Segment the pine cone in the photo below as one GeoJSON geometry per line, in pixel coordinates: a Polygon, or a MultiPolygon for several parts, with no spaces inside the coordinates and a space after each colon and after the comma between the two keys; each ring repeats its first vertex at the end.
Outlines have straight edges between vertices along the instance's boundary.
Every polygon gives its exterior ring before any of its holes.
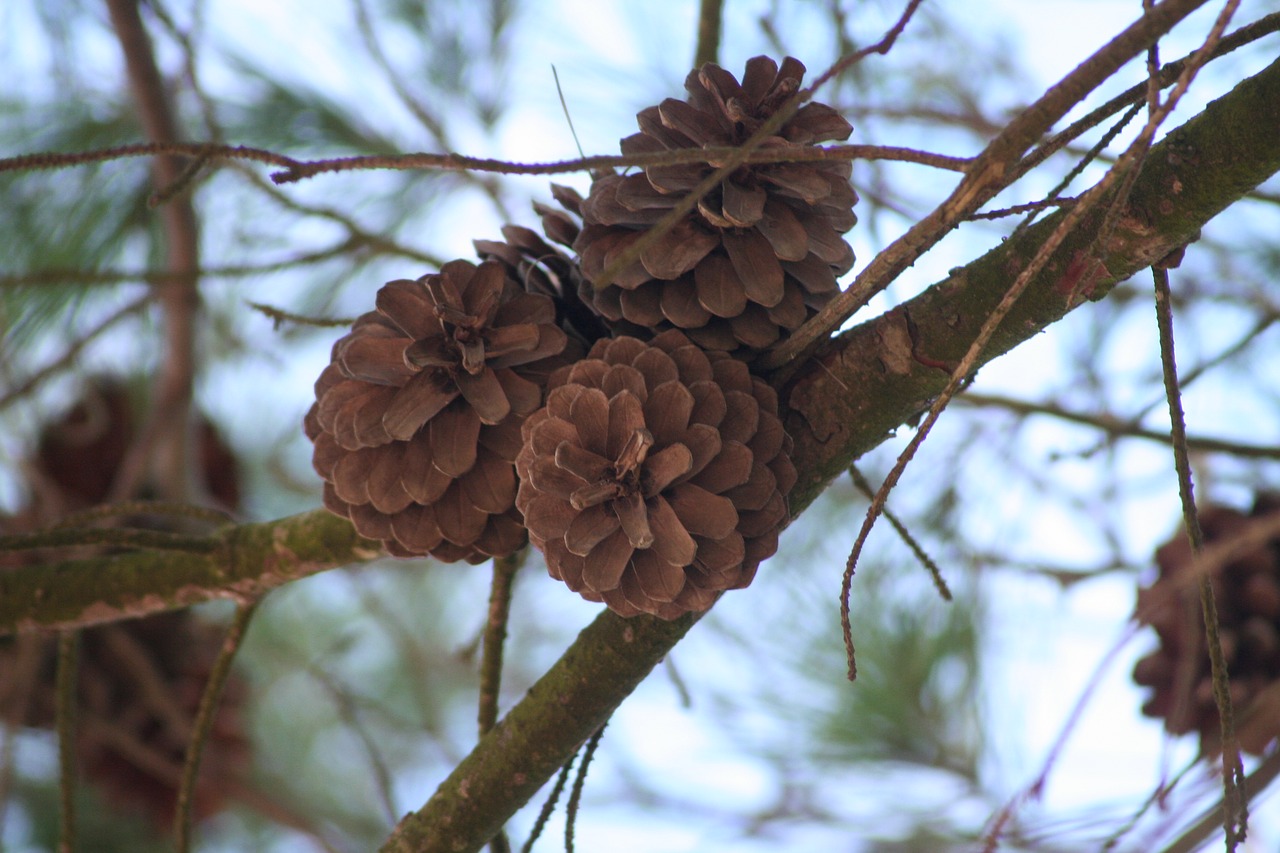
{"type": "Polygon", "coordinates": [[[531,540],[544,552],[550,573],[589,600],[602,601],[624,617],[646,612],[667,619],[711,606],[720,591],[748,586],[760,562],[776,551],[779,531],[787,519],[786,497],[797,477],[789,458],[791,443],[778,418],[776,392],[725,353],[706,353],[674,329],[646,344],[630,336],[597,342],[586,359],[553,374],[545,406],[524,422],[522,448],[515,464],[521,480],[516,505],[524,513],[531,540]]]}
{"type": "MultiPolygon", "coordinates": [[[[1161,645],[1136,663],[1133,674],[1134,681],[1155,691],[1142,708],[1144,715],[1162,719],[1171,734],[1199,733],[1202,751],[1210,754],[1220,747],[1220,719],[1214,698],[1197,580],[1187,575],[1194,559],[1184,531],[1155,552],[1160,575],[1150,587],[1138,591],[1138,616],[1155,629],[1161,645]]],[[[1280,541],[1280,536],[1225,566],[1211,577],[1240,743],[1246,751],[1258,755],[1280,732],[1280,717],[1272,703],[1280,690],[1280,541]]],[[[1199,516],[1206,545],[1235,539],[1255,519],[1280,512],[1280,502],[1261,496],[1250,515],[1224,507],[1206,507],[1199,516]]]]}
{"type": "MultiPolygon", "coordinates": [[[[579,349],[571,345],[565,356],[570,362],[578,359],[593,342],[609,334],[601,320],[581,297],[582,277],[577,262],[551,245],[533,230],[517,225],[506,225],[501,230],[506,241],[474,240],[474,245],[481,259],[498,261],[506,267],[508,275],[520,282],[528,292],[549,296],[556,304],[558,324],[583,346],[579,349]]],[[[535,203],[535,209],[544,215],[558,213],[535,203]]],[[[570,224],[575,235],[578,229],[570,224]]]]}
{"type": "MultiPolygon", "coordinates": [[[[181,610],[82,630],[78,679],[77,757],[84,774],[118,807],[143,813],[158,831],[168,831],[174,815],[179,778],[199,701],[222,641],[222,629],[181,610]]],[[[84,510],[107,499],[135,436],[135,399],[126,382],[110,377],[93,377],[68,413],[43,426],[35,453],[26,466],[33,501],[19,516],[0,520],[0,532],[29,532],[55,522],[61,514],[84,510]]],[[[27,634],[0,639],[0,717],[37,728],[54,729],[56,645],[50,636],[27,634]]],[[[252,746],[243,730],[240,711],[249,694],[246,683],[233,674],[227,683],[204,754],[192,812],[200,820],[221,810],[236,783],[246,776],[252,746]]],[[[207,417],[196,413],[197,465],[206,495],[231,512],[239,508],[240,491],[236,459],[207,417]]],[[[0,556],[0,572],[16,569],[42,558],[37,551],[0,556]]],[[[166,530],[174,519],[138,515],[127,520],[131,526],[166,530]]]]}
{"type": "MultiPolygon", "coordinates": [[[[800,326],[838,292],[837,276],[849,270],[855,260],[850,246],[839,236],[854,226],[857,196],[849,182],[851,164],[847,161],[807,162],[743,165],[703,198],[695,210],[640,254],[640,259],[618,273],[611,282],[586,292],[598,312],[607,319],[657,331],[677,326],[706,349],[752,353],[765,349],[800,326]]],[[[637,114],[641,132],[621,141],[624,154],[741,145],[799,89],[805,66],[790,57],[780,67],[763,55],[748,61],[742,83],[716,65],[708,64],[687,77],[688,102],[671,99],[637,114]]],[[[574,244],[586,279],[597,284],[605,269],[715,168],[709,164],[648,167],[628,176],[610,174],[596,179],[580,209],[585,223],[574,244]]],[[[800,149],[823,141],[847,139],[853,128],[828,105],[808,103],[764,143],[763,148],[800,149]]]]}
{"type": "Polygon", "coordinates": [[[489,557],[510,554],[523,545],[526,536],[514,503],[516,488],[513,460],[519,449],[521,420],[542,405],[542,383],[552,359],[565,349],[568,337],[555,325],[555,309],[549,296],[527,293],[495,262],[455,261],[416,281],[396,280],[381,288],[376,298],[377,310],[359,317],[350,333],[333,346],[332,361],[315,384],[317,401],[304,420],[305,431],[314,442],[313,466],[326,482],[324,500],[328,509],[351,520],[363,536],[382,540],[390,553],[402,556],[430,554],[440,560],[480,562],[489,557]]]}

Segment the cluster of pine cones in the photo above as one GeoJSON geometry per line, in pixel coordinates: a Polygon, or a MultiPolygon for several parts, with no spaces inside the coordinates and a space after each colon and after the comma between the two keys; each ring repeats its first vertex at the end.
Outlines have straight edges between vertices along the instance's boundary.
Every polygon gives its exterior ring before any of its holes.
{"type": "MultiPolygon", "coordinates": [[[[797,329],[833,297],[855,258],[841,235],[855,224],[849,161],[798,160],[740,166],[628,263],[618,262],[716,168],[708,162],[650,166],[634,173],[597,175],[586,198],[565,187],[552,187],[559,207],[536,205],[545,235],[507,225],[503,241],[476,241],[479,263],[456,260],[419,279],[391,281],[378,292],[374,305],[334,346],[305,423],[328,507],[395,554],[475,563],[511,554],[530,540],[543,551],[551,574],[585,597],[627,616],[646,613],[667,619],[709,607],[720,591],[747,586],[761,561],[775,552],[795,476],[774,390],[748,370],[751,359],[797,329]]],[[[644,154],[739,146],[794,98],[806,70],[799,61],[755,57],[741,79],[710,63],[688,76],[686,100],[669,99],[638,114],[640,132],[621,141],[624,154],[644,154]]],[[[808,102],[760,146],[783,153],[850,136],[851,125],[829,106],[808,102]]]]}
{"type": "MultiPolygon", "coordinates": [[[[1141,710],[1146,716],[1163,719],[1166,730],[1175,735],[1198,733],[1203,753],[1211,754],[1221,749],[1220,717],[1215,701],[1197,578],[1191,575],[1193,555],[1185,532],[1181,532],[1155,552],[1159,575],[1152,585],[1138,592],[1138,615],[1157,632],[1159,647],[1136,663],[1133,673],[1134,682],[1153,691],[1141,710]]],[[[1275,536],[1231,561],[1211,575],[1218,617],[1220,638],[1226,661],[1237,737],[1243,750],[1258,755],[1280,734],[1280,536],[1275,536]]],[[[1235,541],[1259,520],[1274,519],[1280,511],[1280,495],[1260,495],[1249,513],[1214,505],[1201,510],[1199,518],[1206,547],[1235,541]]]]}

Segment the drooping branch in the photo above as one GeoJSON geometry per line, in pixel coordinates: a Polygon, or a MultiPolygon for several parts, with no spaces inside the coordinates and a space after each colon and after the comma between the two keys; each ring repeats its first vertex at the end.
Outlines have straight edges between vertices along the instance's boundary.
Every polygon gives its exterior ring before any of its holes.
{"type": "MultiPolygon", "coordinates": [[[[924,410],[1015,273],[1057,223],[1051,216],[893,311],[845,333],[791,382],[789,428],[796,440],[795,462],[802,478],[792,496],[793,515],[803,510],[853,459],[879,444],[890,432],[924,410]]],[[[1073,309],[1106,295],[1111,286],[1194,239],[1202,225],[1280,169],[1280,60],[1214,103],[1152,150],[1133,189],[1128,210],[1095,261],[1084,251],[1097,235],[1102,216],[1089,217],[1053,257],[997,333],[985,358],[991,359],[1039,333],[1073,309]]],[[[643,618],[624,620],[607,611],[583,632],[562,658],[450,776],[423,809],[405,818],[387,843],[386,850],[475,850],[548,779],[692,626],[691,617],[670,624],[643,618]]],[[[304,574],[377,556],[377,544],[356,537],[348,525],[320,511],[277,522],[229,529],[220,553],[169,558],[145,553],[27,568],[0,575],[0,631],[140,614],[214,597],[258,592],[304,574]]]]}

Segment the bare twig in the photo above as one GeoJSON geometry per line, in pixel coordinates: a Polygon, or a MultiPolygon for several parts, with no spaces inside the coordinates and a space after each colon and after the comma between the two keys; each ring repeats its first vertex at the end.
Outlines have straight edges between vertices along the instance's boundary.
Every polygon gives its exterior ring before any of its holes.
{"type": "Polygon", "coordinates": [[[1076,68],[1004,128],[970,166],[966,174],[947,199],[883,251],[856,277],[855,281],[794,334],[777,345],[755,363],[766,371],[778,369],[813,349],[955,227],[1015,179],[1014,167],[1026,150],[1079,101],[1206,0],[1165,0],[1076,68]]]}
{"type": "MultiPolygon", "coordinates": [[[[883,515],[924,568],[928,571],[939,594],[945,601],[951,601],[953,597],[940,568],[901,521],[886,507],[883,515]]],[[[851,465],[849,469],[850,475],[856,487],[869,499],[873,499],[875,494],[869,483],[856,465],[851,465]]]]}
{"type": "Polygon", "coordinates": [[[74,853],[76,846],[76,820],[75,799],[76,781],[75,750],[76,736],[75,714],[78,697],[77,684],[79,649],[79,631],[68,630],[59,633],[56,681],[56,727],[58,735],[60,776],[59,780],[60,816],[59,853],[74,853]]]}
{"type": "Polygon", "coordinates": [[[567,853],[574,853],[574,833],[577,815],[590,763],[598,746],[607,725],[607,720],[591,737],[586,744],[583,754],[566,807],[565,848],[567,853]]]}
{"type": "Polygon", "coordinates": [[[353,324],[355,318],[337,318],[311,317],[290,312],[261,303],[250,301],[246,301],[249,306],[272,320],[274,328],[278,331],[285,322],[293,324],[324,328],[333,328],[346,327],[353,324]]]}
{"type": "Polygon", "coordinates": [[[260,600],[256,599],[240,605],[213,666],[201,698],[192,727],[192,734],[188,745],[177,795],[175,826],[175,840],[178,853],[189,853],[193,825],[192,818],[192,805],[196,789],[203,750],[211,734],[222,694],[230,675],[233,661],[260,600]]]}
{"type": "Polygon", "coordinates": [[[697,31],[697,41],[694,58],[693,68],[697,69],[708,63],[718,63],[718,58],[722,27],[723,0],[701,0],[697,31]]]}
{"type": "MultiPolygon", "coordinates": [[[[1215,703],[1219,712],[1222,743],[1221,754],[1224,792],[1222,817],[1228,851],[1233,851],[1244,837],[1247,823],[1246,803],[1241,792],[1244,773],[1234,726],[1234,717],[1227,666],[1220,636],[1218,615],[1211,578],[1203,574],[1199,580],[1199,590],[1215,703]]],[[[1160,340],[1161,360],[1171,422],[1172,444],[1185,525],[1193,554],[1197,556],[1203,551],[1204,543],[1194,500],[1192,478],[1176,367],[1168,275],[1164,268],[1153,268],[1157,322],[1160,340]]]]}
{"type": "MultiPolygon", "coordinates": [[[[1145,155],[1161,122],[1169,114],[1189,85],[1191,79],[1199,65],[1192,62],[1163,106],[1151,115],[1140,134],[1098,184],[1085,193],[1038,249],[1031,261],[1010,286],[1000,301],[985,319],[980,330],[918,428],[873,499],[849,555],[841,590],[841,622],[847,653],[849,679],[857,678],[849,604],[853,574],[862,549],[876,520],[883,510],[888,495],[949,402],[969,376],[996,330],[1052,254],[1090,210],[1115,190],[1120,189],[1120,197],[1126,195],[1138,173],[1137,164],[1145,155]]],[[[1099,228],[1099,237],[1110,230],[1105,224],[1099,228]]],[[[1207,37],[1206,46],[1216,37],[1216,29],[1207,37]]],[[[1115,197],[1111,211],[1115,210],[1120,199],[1115,197]]],[[[1207,49],[1196,54],[1207,59],[1207,49]]]]}
{"type": "Polygon", "coordinates": [[[618,168],[692,164],[724,161],[735,157],[735,167],[745,164],[857,159],[883,159],[917,163],[962,172],[970,162],[965,158],[952,157],[898,147],[867,145],[844,145],[820,147],[757,149],[749,141],[741,147],[725,146],[618,155],[598,155],[569,160],[541,163],[520,163],[448,153],[444,154],[426,153],[362,156],[301,162],[271,176],[276,184],[292,183],[321,173],[373,169],[427,169],[484,171],[515,175],[545,175],[618,168]]]}
{"type": "Polygon", "coordinates": [[[527,839],[521,849],[522,853],[531,853],[534,844],[540,836],[567,784],[572,768],[577,757],[576,752],[563,766],[557,776],[551,792],[543,804],[527,839]]]}
{"type": "Polygon", "coordinates": [[[478,720],[479,732],[482,736],[494,727],[498,716],[498,703],[504,649],[514,576],[526,557],[528,550],[522,549],[518,554],[493,560],[493,573],[487,618],[482,643],[478,720]]]}
{"type": "MultiPolygon", "coordinates": [[[[958,404],[978,407],[985,406],[1001,408],[1020,415],[1043,415],[1089,426],[1104,432],[1109,436],[1135,438],[1167,444],[1170,439],[1169,433],[1138,426],[1132,418],[1122,418],[1106,414],[1073,410],[1056,403],[1040,403],[999,395],[967,391],[954,400],[958,404]]],[[[1280,447],[1240,443],[1204,436],[1189,436],[1185,437],[1187,447],[1198,452],[1217,452],[1247,458],[1280,460],[1280,447]]]]}
{"type": "MultiPolygon", "coordinates": [[[[491,589],[486,623],[483,635],[478,711],[478,727],[481,737],[493,728],[497,721],[504,649],[514,576],[527,555],[527,549],[522,549],[516,555],[493,559],[491,589]]],[[[500,830],[490,841],[490,853],[509,853],[510,845],[505,832],[500,830]]]]}

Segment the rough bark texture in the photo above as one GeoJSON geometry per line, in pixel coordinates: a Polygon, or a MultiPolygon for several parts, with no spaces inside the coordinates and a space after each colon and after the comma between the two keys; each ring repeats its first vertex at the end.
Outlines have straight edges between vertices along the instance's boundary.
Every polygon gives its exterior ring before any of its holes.
{"type": "MultiPolygon", "coordinates": [[[[801,479],[791,497],[793,515],[801,512],[848,463],[925,409],[993,306],[1056,222],[1052,217],[893,311],[841,335],[790,383],[790,422],[801,479]]],[[[1087,250],[1096,236],[1098,217],[1088,218],[1064,244],[1003,325],[984,357],[989,360],[1036,334],[1088,299],[1101,299],[1113,285],[1194,238],[1200,226],[1280,169],[1280,66],[1277,62],[1221,99],[1154,148],[1135,187],[1126,216],[1092,262],[1087,250]]],[[[476,851],[565,762],[689,629],[691,617],[669,623],[645,618],[626,620],[605,611],[442,785],[422,810],[405,817],[383,849],[395,851],[476,851]]],[[[259,591],[323,568],[374,558],[377,545],[355,537],[345,522],[314,513],[225,532],[221,555],[140,554],[28,568],[0,575],[0,631],[99,620],[166,609],[213,597],[259,591]]]]}
{"type": "Polygon", "coordinates": [[[372,559],[384,555],[380,543],[357,536],[350,523],[322,509],[271,522],[228,527],[211,538],[215,547],[209,552],[145,551],[24,567],[0,572],[0,635],[39,628],[83,626],[169,610],[217,598],[248,599],[290,581],[338,566],[372,559]]]}

